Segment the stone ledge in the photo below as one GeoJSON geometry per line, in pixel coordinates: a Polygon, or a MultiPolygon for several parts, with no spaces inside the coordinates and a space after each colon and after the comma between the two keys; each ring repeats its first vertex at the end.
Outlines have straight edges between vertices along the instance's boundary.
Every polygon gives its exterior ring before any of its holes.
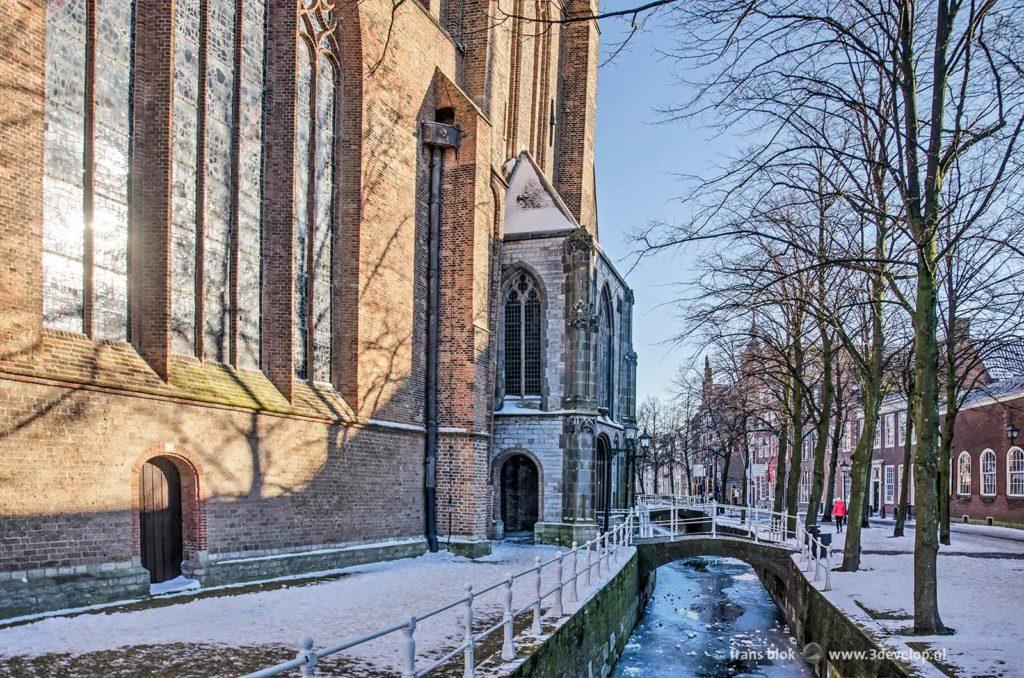
{"type": "Polygon", "coordinates": [[[77,608],[123,600],[149,596],[150,575],[148,571],[140,566],[124,566],[115,569],[95,570],[83,573],[61,574],[16,578],[11,578],[0,582],[0,619],[54,610],[77,608]]]}
{"type": "Polygon", "coordinates": [[[425,552],[427,547],[425,539],[418,539],[386,544],[372,544],[361,547],[357,546],[325,550],[278,554],[264,557],[244,558],[209,562],[201,581],[204,587],[332,570],[374,562],[419,556],[425,552]]]}
{"type": "Polygon", "coordinates": [[[551,544],[569,547],[575,542],[580,545],[597,537],[599,533],[597,525],[592,523],[571,523],[537,522],[534,527],[536,543],[551,544]]]}

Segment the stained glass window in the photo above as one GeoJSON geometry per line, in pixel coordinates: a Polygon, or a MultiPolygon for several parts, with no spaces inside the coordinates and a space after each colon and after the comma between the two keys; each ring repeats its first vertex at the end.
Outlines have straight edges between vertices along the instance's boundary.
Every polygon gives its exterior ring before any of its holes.
{"type": "Polygon", "coordinates": [[[294,363],[298,378],[331,382],[332,342],[332,254],[335,214],[336,139],[335,135],[338,75],[333,61],[338,53],[336,38],[337,18],[334,3],[328,0],[307,0],[302,6],[299,44],[295,173],[295,272],[294,363]]]}
{"type": "Polygon", "coordinates": [[[259,367],[261,286],[261,163],[265,0],[177,0],[175,18],[175,133],[172,220],[172,347],[175,352],[218,362],[231,362],[233,352],[240,367],[259,367]]]}
{"type": "Polygon", "coordinates": [[[239,99],[238,236],[238,325],[237,329],[238,343],[237,359],[239,367],[258,368],[260,364],[260,321],[262,268],[261,249],[261,189],[263,97],[264,65],[264,0],[242,0],[242,45],[241,77],[238,86],[239,99]]]}
{"type": "Polygon", "coordinates": [[[541,298],[535,281],[526,273],[518,273],[504,291],[504,364],[505,394],[511,396],[526,396],[541,395],[542,389],[541,320],[541,298]]]}
{"type": "Polygon", "coordinates": [[[132,40],[135,3],[122,0],[52,0],[47,4],[43,262],[44,274],[44,322],[48,327],[85,333],[98,338],[125,341],[128,336],[128,202],[131,130],[132,40]],[[88,42],[94,46],[91,55],[86,48],[88,42]]]}
{"type": "Polygon", "coordinates": [[[174,43],[174,139],[172,215],[172,263],[171,286],[172,312],[171,320],[172,350],[178,354],[195,355],[197,350],[196,324],[197,232],[197,162],[199,110],[200,0],[178,0],[175,4],[174,43]]]}
{"type": "Polygon", "coordinates": [[[601,306],[598,325],[596,373],[598,382],[598,406],[609,409],[609,415],[612,401],[613,385],[613,314],[611,301],[606,289],[602,293],[601,306]]]}

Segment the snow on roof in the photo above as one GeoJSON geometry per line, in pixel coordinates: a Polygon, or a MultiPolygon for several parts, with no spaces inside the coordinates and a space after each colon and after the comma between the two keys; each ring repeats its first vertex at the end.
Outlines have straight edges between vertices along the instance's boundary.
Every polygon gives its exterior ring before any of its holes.
{"type": "Polygon", "coordinates": [[[1002,380],[1017,377],[1024,377],[1024,342],[1014,342],[994,349],[986,355],[984,361],[985,367],[991,377],[996,380],[1002,380]]]}
{"type": "Polygon", "coordinates": [[[578,223],[528,152],[523,151],[518,158],[509,179],[509,187],[506,193],[506,204],[504,226],[504,234],[546,231],[556,231],[579,228],[578,223]]]}

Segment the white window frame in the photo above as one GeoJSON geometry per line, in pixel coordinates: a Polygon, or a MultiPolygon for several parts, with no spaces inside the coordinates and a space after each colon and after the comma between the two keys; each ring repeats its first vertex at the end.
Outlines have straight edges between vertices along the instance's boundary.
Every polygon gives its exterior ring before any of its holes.
{"type": "Polygon", "coordinates": [[[1010,448],[1007,453],[1006,464],[1007,464],[1006,485],[1006,492],[1007,496],[1016,497],[1024,496],[1024,449],[1015,446],[1010,448]],[[1017,457],[1018,464],[1015,471],[1011,462],[1013,457],[1017,457]],[[1017,491],[1013,492],[1014,486],[1014,479],[1016,475],[1017,481],[1017,491]]]}
{"type": "Polygon", "coordinates": [[[882,421],[880,417],[876,421],[876,432],[874,438],[874,449],[880,449],[882,445],[882,440],[881,440],[883,432],[882,427],[882,421]]]}
{"type": "Polygon", "coordinates": [[[898,434],[898,445],[902,446],[906,444],[907,422],[907,416],[905,411],[898,414],[898,422],[897,426],[898,434]]]}
{"type": "Polygon", "coordinates": [[[972,461],[970,455],[967,451],[962,451],[957,458],[957,496],[971,496],[971,478],[972,468],[971,470],[972,461]]]}
{"type": "MultiPolygon", "coordinates": [[[[896,481],[897,485],[895,502],[898,507],[900,497],[904,491],[902,486],[903,480],[904,465],[900,463],[897,467],[897,474],[896,481]]],[[[909,504],[909,497],[907,502],[909,504]]]]}
{"type": "Polygon", "coordinates": [[[884,415],[885,429],[885,438],[883,442],[884,446],[889,447],[895,445],[895,429],[896,415],[884,415]]]}
{"type": "Polygon", "coordinates": [[[979,462],[980,484],[981,496],[991,497],[996,495],[997,489],[997,463],[995,451],[987,449],[981,453],[979,462]]]}
{"type": "Polygon", "coordinates": [[[883,503],[891,505],[896,504],[896,499],[894,495],[895,487],[895,466],[891,465],[884,466],[883,481],[883,503]]]}

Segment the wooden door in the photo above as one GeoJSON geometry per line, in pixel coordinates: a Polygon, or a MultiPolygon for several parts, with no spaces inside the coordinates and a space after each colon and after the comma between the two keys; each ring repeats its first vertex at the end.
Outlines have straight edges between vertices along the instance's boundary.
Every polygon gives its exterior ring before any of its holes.
{"type": "Polygon", "coordinates": [[[140,526],[142,563],[149,570],[152,584],[173,579],[181,574],[182,550],[182,522],[180,474],[174,464],[166,458],[157,457],[144,464],[140,472],[140,526]]]}
{"type": "Polygon", "coordinates": [[[538,472],[532,461],[523,455],[516,455],[507,460],[502,467],[502,516],[505,532],[510,533],[525,531],[532,531],[538,519],[538,472]]]}

